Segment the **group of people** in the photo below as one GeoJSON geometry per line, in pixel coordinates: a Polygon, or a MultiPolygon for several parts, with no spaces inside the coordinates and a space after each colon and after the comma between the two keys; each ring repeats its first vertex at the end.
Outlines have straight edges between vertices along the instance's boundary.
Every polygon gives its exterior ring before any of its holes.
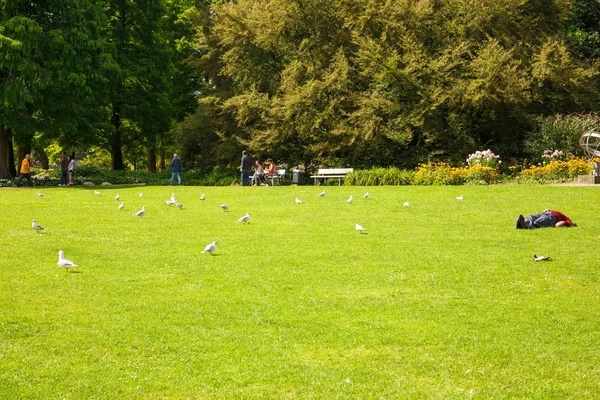
{"type": "Polygon", "coordinates": [[[245,149],[242,153],[241,165],[240,168],[242,186],[249,186],[268,185],[267,179],[274,176],[276,172],[276,167],[271,158],[266,160],[267,165],[266,170],[257,158],[254,163],[255,173],[250,178],[250,171],[252,167],[252,159],[245,149]]]}
{"type": "MultiPolygon", "coordinates": [[[[67,156],[66,151],[61,151],[61,178],[58,186],[71,186],[75,184],[73,177],[75,166],[75,154],[73,153],[71,157],[67,156]]],[[[26,154],[21,163],[20,174],[19,179],[15,182],[15,186],[20,186],[23,179],[27,179],[27,184],[30,188],[32,186],[31,173],[31,167],[30,154],[26,154]]]]}

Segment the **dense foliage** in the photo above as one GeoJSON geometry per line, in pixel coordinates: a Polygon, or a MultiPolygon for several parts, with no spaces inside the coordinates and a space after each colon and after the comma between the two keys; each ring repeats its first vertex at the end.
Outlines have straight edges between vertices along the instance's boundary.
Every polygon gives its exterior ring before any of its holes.
{"type": "Polygon", "coordinates": [[[486,146],[506,155],[523,156],[525,135],[536,127],[536,115],[592,110],[598,106],[597,71],[594,64],[572,54],[565,36],[566,27],[575,26],[570,1],[526,2],[421,1],[417,2],[282,0],[263,1],[242,0],[216,7],[212,30],[199,36],[203,56],[199,67],[216,72],[211,78],[220,79],[212,97],[184,124],[188,140],[201,130],[205,120],[213,121],[221,143],[237,143],[248,147],[258,156],[266,154],[292,164],[318,163],[359,167],[378,165],[414,166],[419,162],[431,160],[457,161],[473,150],[486,146]]]}
{"type": "MultiPolygon", "coordinates": [[[[5,0],[0,7],[0,179],[13,177],[19,160],[32,149],[45,166],[56,160],[56,147],[86,153],[91,146],[109,151],[113,170],[147,165],[149,172],[165,166],[174,150],[181,154],[185,169],[212,171],[216,166],[229,168],[238,164],[241,149],[248,148],[253,156],[293,165],[414,168],[421,163],[441,161],[464,164],[465,156],[484,147],[509,158],[540,157],[540,150],[574,150],[538,148],[536,138],[548,136],[545,120],[597,112],[599,95],[598,55],[600,51],[600,27],[595,16],[600,15],[600,6],[593,0],[485,1],[281,0],[146,0],[137,2],[76,0],[24,2],[5,0]]],[[[581,133],[571,130],[558,141],[572,144],[581,133]]]]}

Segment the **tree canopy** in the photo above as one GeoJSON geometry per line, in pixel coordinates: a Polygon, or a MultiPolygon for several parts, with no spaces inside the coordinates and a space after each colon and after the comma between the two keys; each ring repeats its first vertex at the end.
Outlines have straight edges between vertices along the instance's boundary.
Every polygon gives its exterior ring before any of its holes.
{"type": "Polygon", "coordinates": [[[51,141],[65,147],[99,146],[110,152],[114,170],[145,160],[152,171],[171,149],[180,153],[188,167],[206,169],[237,164],[242,147],[258,157],[268,157],[293,165],[325,164],[333,166],[412,166],[427,160],[462,161],[467,153],[489,146],[503,156],[522,157],[527,150],[522,141],[535,128],[539,115],[598,111],[600,34],[598,2],[591,0],[477,0],[242,0],[232,1],[188,0],[103,0],[29,1],[5,0],[0,7],[0,178],[14,176],[13,144],[19,149],[19,158],[34,147],[40,151],[51,141]]]}

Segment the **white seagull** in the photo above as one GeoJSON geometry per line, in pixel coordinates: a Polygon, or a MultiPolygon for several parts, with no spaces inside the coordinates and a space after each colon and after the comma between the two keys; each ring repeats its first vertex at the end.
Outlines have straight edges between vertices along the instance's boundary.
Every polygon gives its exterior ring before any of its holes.
{"type": "Polygon", "coordinates": [[[36,222],[35,218],[32,222],[32,228],[36,230],[44,230],[46,229],[42,227],[36,222]]]}
{"type": "Polygon", "coordinates": [[[166,201],[165,202],[166,205],[171,205],[176,204],[175,202],[171,200],[168,200],[166,201]]]}
{"type": "Polygon", "coordinates": [[[247,211],[246,215],[238,219],[237,222],[244,223],[248,222],[250,218],[250,215],[247,211]]]}
{"type": "Polygon", "coordinates": [[[57,264],[59,267],[63,267],[66,271],[69,268],[74,268],[79,266],[75,264],[70,260],[64,258],[64,253],[61,249],[58,253],[59,258],[57,264]]]}
{"type": "Polygon", "coordinates": [[[226,211],[228,211],[228,206],[225,204],[223,204],[219,206],[221,208],[226,211]]]}
{"type": "Polygon", "coordinates": [[[361,232],[366,230],[367,229],[362,226],[358,224],[356,224],[355,227],[356,231],[357,231],[361,232]]]}
{"type": "Polygon", "coordinates": [[[177,201],[176,203],[175,203],[178,208],[183,208],[183,204],[177,201]]]}
{"type": "Polygon", "coordinates": [[[409,202],[406,202],[402,205],[404,205],[404,207],[409,207],[409,202]]]}
{"type": "Polygon", "coordinates": [[[303,202],[298,198],[297,197],[295,201],[296,203],[297,204],[303,204],[303,202]]]}
{"type": "Polygon", "coordinates": [[[124,207],[124,202],[121,202],[120,206],[119,204],[119,209],[121,209],[121,211],[124,207]]]}
{"type": "Polygon", "coordinates": [[[353,201],[353,197],[351,194],[349,198],[347,201],[347,203],[351,203],[353,201]]]}
{"type": "Polygon", "coordinates": [[[369,192],[368,192],[364,194],[363,198],[367,199],[369,196],[369,192]]]}
{"type": "Polygon", "coordinates": [[[199,200],[205,200],[205,194],[203,193],[200,198],[199,200]]]}
{"type": "Polygon", "coordinates": [[[551,257],[542,256],[538,256],[534,254],[533,259],[533,261],[550,261],[552,260],[551,257]]]}
{"type": "Polygon", "coordinates": [[[317,195],[321,197],[325,196],[326,192],[325,190],[323,191],[322,192],[317,195]]]}
{"type": "Polygon", "coordinates": [[[143,193],[140,193],[139,196],[141,199],[143,197],[143,193]]]}
{"type": "Polygon", "coordinates": [[[115,200],[119,200],[120,199],[120,195],[118,193],[115,197],[115,200]]]}
{"type": "Polygon", "coordinates": [[[202,254],[207,253],[207,252],[211,254],[211,255],[215,255],[213,253],[216,249],[217,242],[215,241],[211,242],[213,243],[207,245],[203,251],[202,254]]]}
{"type": "Polygon", "coordinates": [[[98,195],[102,194],[98,191],[93,192],[96,194],[94,195],[98,195]]]}
{"type": "Polygon", "coordinates": [[[455,200],[464,200],[464,196],[459,196],[455,198],[457,199],[455,200]]]}
{"type": "Polygon", "coordinates": [[[143,206],[141,210],[132,215],[133,216],[137,216],[142,217],[145,213],[145,206],[143,206]]]}
{"type": "Polygon", "coordinates": [[[37,193],[37,196],[39,197],[43,197],[46,195],[43,193],[37,193]]]}

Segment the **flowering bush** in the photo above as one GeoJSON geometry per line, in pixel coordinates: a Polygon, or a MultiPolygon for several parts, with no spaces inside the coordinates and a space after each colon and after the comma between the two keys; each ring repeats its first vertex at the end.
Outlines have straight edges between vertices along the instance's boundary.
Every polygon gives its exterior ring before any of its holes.
{"type": "Polygon", "coordinates": [[[594,164],[582,158],[572,158],[567,161],[554,160],[542,166],[535,166],[535,165],[521,171],[520,176],[521,181],[533,183],[558,182],[567,182],[576,179],[578,175],[586,175],[592,172],[594,164]]]}
{"type": "Polygon", "coordinates": [[[543,155],[542,153],[542,158],[553,160],[560,160],[567,156],[566,155],[564,151],[558,150],[553,150],[555,151],[549,150],[544,150],[543,155]]]}
{"type": "Polygon", "coordinates": [[[462,167],[458,168],[452,167],[446,163],[429,163],[419,165],[413,179],[413,183],[419,185],[486,185],[498,181],[499,177],[497,169],[493,167],[477,165],[467,168],[462,167]]]}
{"type": "Polygon", "coordinates": [[[469,167],[477,166],[490,167],[496,167],[502,162],[499,160],[499,156],[494,154],[490,149],[488,149],[484,151],[477,151],[469,156],[466,161],[469,167]]]}

